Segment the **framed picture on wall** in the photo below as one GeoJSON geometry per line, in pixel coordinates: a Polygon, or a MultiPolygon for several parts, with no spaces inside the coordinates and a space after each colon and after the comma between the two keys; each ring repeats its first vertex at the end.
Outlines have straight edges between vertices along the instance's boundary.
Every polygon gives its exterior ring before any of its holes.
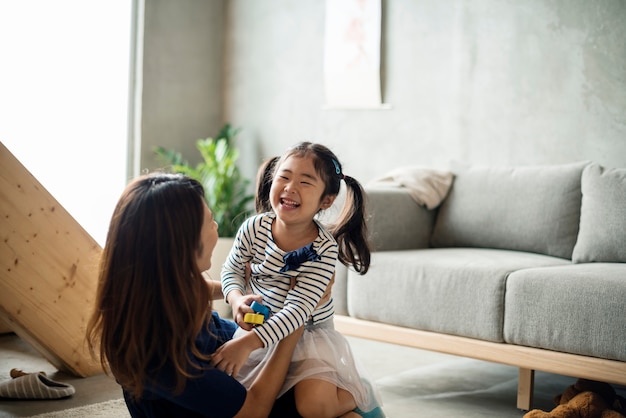
{"type": "Polygon", "coordinates": [[[326,9],[324,57],[324,73],[326,108],[376,108],[383,107],[382,101],[380,73],[381,59],[381,25],[382,9],[381,0],[326,0],[326,9]]]}

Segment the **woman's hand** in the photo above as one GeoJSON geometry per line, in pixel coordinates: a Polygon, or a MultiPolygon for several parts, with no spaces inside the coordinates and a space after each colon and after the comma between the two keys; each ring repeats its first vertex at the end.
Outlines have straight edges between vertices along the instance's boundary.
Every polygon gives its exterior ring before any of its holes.
{"type": "Polygon", "coordinates": [[[233,339],[227,342],[215,351],[215,353],[211,356],[213,365],[220,370],[231,376],[235,377],[248,358],[252,351],[263,346],[262,342],[255,333],[250,332],[242,337],[233,339]]]}

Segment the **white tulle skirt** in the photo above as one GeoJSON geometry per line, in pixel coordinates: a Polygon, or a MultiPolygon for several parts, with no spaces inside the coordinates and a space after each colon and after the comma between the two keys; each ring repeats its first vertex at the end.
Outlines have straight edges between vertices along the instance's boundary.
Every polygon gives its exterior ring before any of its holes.
{"type": "MultiPolygon", "coordinates": [[[[354,398],[358,408],[366,412],[382,405],[379,394],[373,386],[364,369],[353,356],[349,343],[345,337],[334,329],[333,319],[316,324],[306,324],[305,330],[296,347],[285,382],[279,393],[279,397],[301,381],[308,379],[317,379],[329,382],[351,393],[354,398]]],[[[253,351],[245,365],[240,370],[237,378],[248,390],[275,349],[276,345],[267,348],[263,348],[253,351]]],[[[247,331],[239,329],[235,332],[234,338],[244,335],[247,331]]]]}

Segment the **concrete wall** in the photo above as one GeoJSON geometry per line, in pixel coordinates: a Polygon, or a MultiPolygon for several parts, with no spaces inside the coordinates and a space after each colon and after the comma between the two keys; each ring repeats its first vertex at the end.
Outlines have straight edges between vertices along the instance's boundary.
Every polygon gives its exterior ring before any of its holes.
{"type": "Polygon", "coordinates": [[[533,0],[517,1],[487,0],[383,0],[383,71],[384,101],[392,105],[392,110],[324,110],[322,63],[325,1],[319,0],[231,0],[226,3],[225,73],[224,118],[244,128],[239,140],[244,150],[255,155],[251,162],[280,152],[299,140],[319,141],[331,147],[343,162],[347,173],[365,182],[397,166],[412,165],[447,166],[450,160],[484,164],[537,164],[592,160],[614,167],[626,167],[626,2],[619,0],[533,0]]]}
{"type": "Polygon", "coordinates": [[[151,149],[156,145],[175,147],[192,160],[196,158],[195,139],[213,135],[225,120],[244,128],[238,139],[242,152],[242,171],[252,178],[261,159],[279,153],[298,140],[318,141],[332,147],[344,164],[346,172],[365,183],[395,167],[416,164],[446,168],[451,160],[480,164],[538,164],[593,160],[611,167],[626,167],[626,3],[622,0],[472,0],[383,0],[382,46],[384,101],[393,107],[389,110],[324,110],[323,46],[325,2],[321,0],[180,0],[146,0],[141,117],[141,168],[157,167],[151,149]]]}
{"type": "Polygon", "coordinates": [[[138,123],[136,140],[140,141],[140,170],[156,168],[162,165],[155,160],[153,149],[156,145],[177,149],[191,161],[199,159],[195,144],[197,139],[215,136],[222,124],[222,82],[223,60],[224,8],[222,0],[145,0],[143,15],[143,32],[138,35],[143,45],[143,51],[139,50],[137,70],[138,74],[138,123]]]}

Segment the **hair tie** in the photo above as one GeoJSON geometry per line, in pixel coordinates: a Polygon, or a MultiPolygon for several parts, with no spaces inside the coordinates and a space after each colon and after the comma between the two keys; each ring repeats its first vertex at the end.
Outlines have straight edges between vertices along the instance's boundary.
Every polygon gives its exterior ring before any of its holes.
{"type": "Polygon", "coordinates": [[[337,161],[335,159],[331,159],[335,167],[335,171],[337,175],[339,175],[341,174],[341,170],[339,165],[337,161]]]}

